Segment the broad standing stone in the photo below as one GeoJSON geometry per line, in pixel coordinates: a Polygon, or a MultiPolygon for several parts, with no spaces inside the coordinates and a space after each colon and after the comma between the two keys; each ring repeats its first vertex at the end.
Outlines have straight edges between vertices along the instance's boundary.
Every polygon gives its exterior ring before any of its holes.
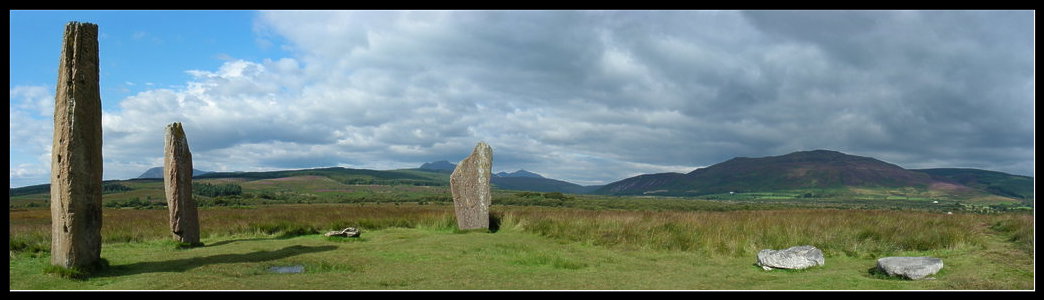
{"type": "Polygon", "coordinates": [[[785,269],[803,269],[815,266],[820,266],[825,264],[825,260],[821,250],[813,246],[806,245],[804,246],[796,246],[781,250],[763,249],[757,255],[757,264],[766,270],[770,270],[774,268],[785,269]]]}
{"type": "Polygon", "coordinates": [[[940,258],[926,257],[884,257],[877,260],[877,270],[891,276],[898,276],[913,280],[918,280],[923,279],[930,275],[934,274],[943,268],[943,262],[940,258]]]}
{"type": "Polygon", "coordinates": [[[51,169],[51,207],[52,229],[51,263],[56,266],[88,270],[94,268],[100,262],[102,214],[102,143],[101,104],[99,82],[98,25],[87,23],[71,22],[66,25],[59,65],[55,103],[51,169]]]}
{"type": "Polygon", "coordinates": [[[489,207],[491,203],[490,181],[492,174],[492,148],[484,142],[480,142],[469,156],[460,162],[451,175],[450,180],[450,185],[455,207],[455,211],[459,229],[464,230],[489,228],[489,207]]]}
{"type": "Polygon", "coordinates": [[[196,204],[192,197],[192,159],[187,140],[181,123],[175,122],[166,127],[164,151],[164,181],[165,193],[169,211],[171,232],[176,241],[193,245],[199,244],[199,223],[196,204]]]}

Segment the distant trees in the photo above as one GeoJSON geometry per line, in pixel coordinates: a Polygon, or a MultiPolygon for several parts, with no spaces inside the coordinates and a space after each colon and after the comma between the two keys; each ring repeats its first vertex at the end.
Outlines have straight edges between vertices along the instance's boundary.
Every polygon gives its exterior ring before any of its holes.
{"type": "Polygon", "coordinates": [[[242,195],[242,187],[234,183],[216,185],[207,183],[195,183],[193,186],[193,194],[210,197],[227,196],[242,195]]]}
{"type": "Polygon", "coordinates": [[[546,193],[524,191],[510,195],[496,196],[493,203],[500,205],[511,205],[534,206],[565,206],[569,200],[573,200],[576,198],[559,192],[544,192],[546,193]]]}
{"type": "Polygon", "coordinates": [[[112,182],[108,183],[103,183],[103,193],[110,193],[128,191],[132,190],[133,189],[129,187],[121,184],[119,183],[112,182]]]}
{"type": "Polygon", "coordinates": [[[167,203],[160,201],[155,202],[148,200],[141,200],[140,197],[129,198],[131,199],[116,200],[106,201],[103,206],[109,208],[126,208],[147,209],[165,207],[167,203]]]}
{"type": "Polygon", "coordinates": [[[564,194],[560,192],[548,192],[544,193],[534,192],[520,192],[515,194],[515,196],[523,198],[542,198],[549,199],[566,200],[570,200],[574,198],[564,194]]]}

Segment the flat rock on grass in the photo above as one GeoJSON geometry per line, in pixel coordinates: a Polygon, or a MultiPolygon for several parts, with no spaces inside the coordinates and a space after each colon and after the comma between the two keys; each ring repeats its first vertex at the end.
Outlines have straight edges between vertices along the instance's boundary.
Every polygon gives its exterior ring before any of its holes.
{"type": "Polygon", "coordinates": [[[813,246],[806,245],[804,246],[797,246],[781,250],[763,249],[757,255],[757,265],[766,270],[779,269],[803,269],[815,266],[820,266],[825,264],[825,260],[821,250],[813,246]]]}
{"type": "Polygon", "coordinates": [[[890,276],[896,276],[914,280],[926,279],[927,277],[936,273],[943,268],[943,262],[940,258],[926,257],[885,257],[877,260],[877,270],[890,276]]]}
{"type": "Polygon", "coordinates": [[[324,234],[325,237],[332,237],[336,236],[341,237],[360,237],[360,232],[357,228],[353,227],[349,227],[339,231],[331,231],[324,234]]]}

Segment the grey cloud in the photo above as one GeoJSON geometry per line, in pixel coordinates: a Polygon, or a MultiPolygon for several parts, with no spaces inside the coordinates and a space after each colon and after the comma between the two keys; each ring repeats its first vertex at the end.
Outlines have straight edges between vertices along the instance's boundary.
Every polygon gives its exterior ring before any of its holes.
{"type": "Polygon", "coordinates": [[[479,140],[494,147],[494,169],[509,171],[522,168],[548,176],[587,184],[606,183],[641,173],[690,170],[740,156],[766,156],[813,149],[829,149],[883,159],[906,167],[976,167],[1029,175],[1033,169],[1033,49],[1032,12],[926,11],[450,11],[332,12],[280,11],[259,14],[256,32],[267,41],[285,40],[295,57],[257,62],[229,62],[219,70],[194,72],[196,79],[183,90],[154,90],[124,99],[121,112],[112,114],[106,143],[123,155],[144,155],[141,165],[159,156],[134,145],[162,142],[154,136],[166,122],[184,121],[195,154],[218,169],[314,167],[325,165],[415,167],[426,161],[463,159],[479,140]]]}

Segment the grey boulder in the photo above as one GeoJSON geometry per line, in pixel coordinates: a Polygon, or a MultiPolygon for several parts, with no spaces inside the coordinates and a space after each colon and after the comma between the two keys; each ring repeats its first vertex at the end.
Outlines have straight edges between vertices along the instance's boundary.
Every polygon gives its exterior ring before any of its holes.
{"type": "Polygon", "coordinates": [[[820,266],[825,264],[825,260],[821,250],[813,246],[806,245],[804,246],[797,246],[781,250],[763,249],[757,255],[757,265],[766,270],[779,269],[803,269],[815,266],[820,266]]]}
{"type": "Polygon", "coordinates": [[[943,268],[943,262],[940,258],[926,257],[885,257],[877,260],[877,270],[890,276],[897,276],[913,280],[926,279],[927,276],[932,275],[936,273],[943,268]]]}

